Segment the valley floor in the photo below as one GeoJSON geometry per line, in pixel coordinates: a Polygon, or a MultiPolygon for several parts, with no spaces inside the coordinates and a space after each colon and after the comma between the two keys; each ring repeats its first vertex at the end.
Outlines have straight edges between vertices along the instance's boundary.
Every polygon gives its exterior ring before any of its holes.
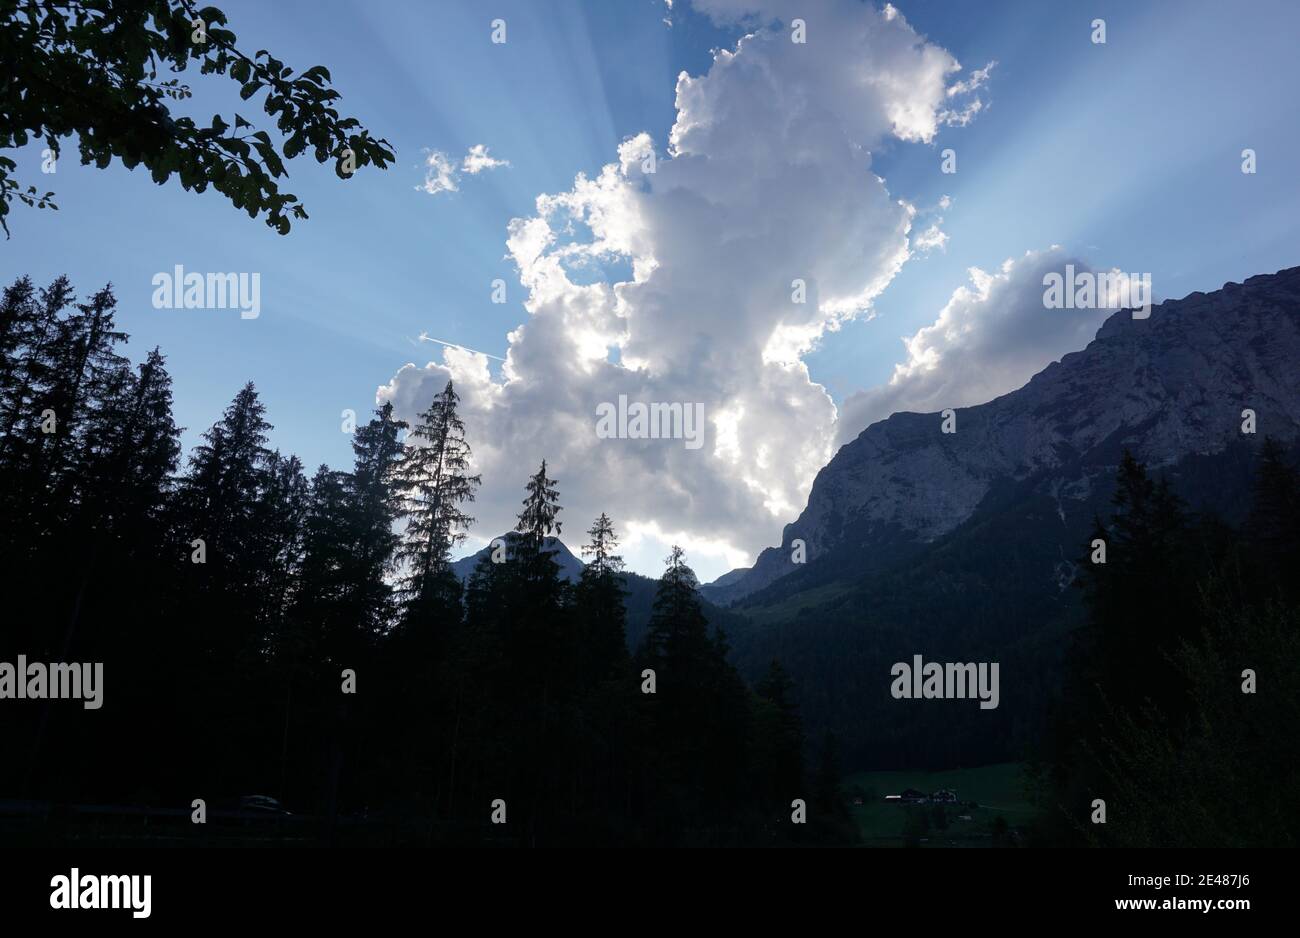
{"type": "Polygon", "coordinates": [[[915,771],[876,771],[856,773],[846,779],[845,790],[851,801],[851,811],[865,847],[986,847],[1016,844],[1020,839],[1019,831],[1028,825],[1038,811],[1029,798],[1022,763],[1005,763],[980,767],[933,772],[915,771]],[[900,794],[911,788],[929,795],[940,790],[952,791],[959,800],[956,804],[938,805],[930,804],[908,805],[886,800],[886,796],[900,794]]]}

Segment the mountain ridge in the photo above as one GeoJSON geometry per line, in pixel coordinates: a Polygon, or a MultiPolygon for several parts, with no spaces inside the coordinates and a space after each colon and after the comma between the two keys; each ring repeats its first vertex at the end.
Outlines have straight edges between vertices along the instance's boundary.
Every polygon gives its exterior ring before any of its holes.
{"type": "MultiPolygon", "coordinates": [[[[482,558],[491,556],[495,542],[502,539],[505,543],[506,552],[504,556],[508,559],[515,543],[521,535],[517,532],[511,531],[493,539],[487,546],[469,555],[451,563],[451,569],[462,583],[467,582],[474,569],[482,558]]],[[[544,550],[552,551],[560,568],[560,579],[567,582],[576,582],[585,566],[584,562],[578,557],[557,537],[546,537],[544,541],[544,550]]]]}
{"type": "Polygon", "coordinates": [[[1300,321],[1300,267],[1294,267],[1153,305],[1149,319],[1134,319],[1129,309],[1108,316],[1089,345],[1047,365],[1020,388],[978,405],[956,409],[956,433],[941,433],[942,415],[899,412],[869,426],[839,450],[815,478],[805,510],[783,530],[780,546],[764,549],[746,573],[734,571],[701,588],[705,596],[721,606],[738,602],[801,570],[792,561],[794,539],[804,540],[808,568],[854,551],[868,570],[878,561],[870,552],[884,544],[902,552],[924,548],[968,520],[999,479],[1020,482],[1040,474],[1063,517],[1065,501],[1082,502],[1126,447],[1155,468],[1174,464],[1189,455],[1221,452],[1241,434],[1242,410],[1254,410],[1259,433],[1292,440],[1300,433],[1300,321]]]}

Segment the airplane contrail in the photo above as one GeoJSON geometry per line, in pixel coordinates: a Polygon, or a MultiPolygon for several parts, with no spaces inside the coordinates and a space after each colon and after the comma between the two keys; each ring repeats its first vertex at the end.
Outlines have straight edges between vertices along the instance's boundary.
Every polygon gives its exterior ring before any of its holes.
{"type": "Polygon", "coordinates": [[[487,353],[480,352],[461,345],[444,341],[430,336],[426,333],[422,332],[417,339],[422,342],[432,342],[440,344],[444,346],[483,355],[492,359],[504,362],[507,359],[487,353]]]}

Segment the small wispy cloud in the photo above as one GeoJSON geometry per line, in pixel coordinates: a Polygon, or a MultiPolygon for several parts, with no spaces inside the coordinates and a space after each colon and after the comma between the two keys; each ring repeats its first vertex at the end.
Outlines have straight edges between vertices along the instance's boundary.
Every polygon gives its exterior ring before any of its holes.
{"type": "Polygon", "coordinates": [[[947,88],[946,95],[950,97],[975,91],[987,81],[991,72],[998,64],[996,60],[992,60],[982,68],[974,71],[968,80],[957,82],[947,88]]]}
{"type": "Polygon", "coordinates": [[[443,151],[433,150],[428,151],[425,162],[425,179],[416,189],[430,195],[459,191],[460,174],[476,175],[487,170],[511,166],[508,160],[494,158],[489,152],[486,144],[476,144],[471,146],[464,157],[459,162],[443,151]]]}
{"type": "Polygon", "coordinates": [[[924,253],[937,249],[945,249],[949,236],[941,228],[942,218],[912,237],[911,245],[914,250],[924,253]]]}
{"type": "Polygon", "coordinates": [[[431,151],[426,158],[426,169],[424,182],[417,188],[433,196],[445,191],[458,191],[458,176],[455,165],[450,161],[446,154],[439,151],[431,151]]]}
{"type": "MultiPolygon", "coordinates": [[[[963,127],[969,124],[984,108],[984,101],[977,97],[960,107],[952,107],[941,110],[938,115],[939,121],[945,125],[963,127]]],[[[946,97],[953,98],[974,93],[986,84],[992,71],[998,63],[993,59],[983,67],[972,72],[967,80],[955,82],[946,89],[946,97]]]]}
{"type": "Polygon", "coordinates": [[[925,254],[935,250],[945,250],[949,237],[942,229],[944,218],[940,213],[950,208],[953,200],[945,193],[935,205],[925,208],[911,208],[910,212],[913,218],[913,225],[910,235],[910,248],[919,254],[925,254]],[[928,221],[928,226],[920,228],[922,221],[928,221]]]}
{"type": "Polygon", "coordinates": [[[510,163],[506,160],[497,159],[489,155],[487,146],[482,143],[471,146],[462,163],[462,170],[467,173],[473,175],[485,170],[503,167],[509,167],[510,163]]]}
{"type": "Polygon", "coordinates": [[[948,126],[964,127],[971,123],[982,110],[984,105],[982,100],[977,98],[969,103],[966,107],[959,109],[949,109],[939,112],[939,118],[941,122],[948,126]]]}

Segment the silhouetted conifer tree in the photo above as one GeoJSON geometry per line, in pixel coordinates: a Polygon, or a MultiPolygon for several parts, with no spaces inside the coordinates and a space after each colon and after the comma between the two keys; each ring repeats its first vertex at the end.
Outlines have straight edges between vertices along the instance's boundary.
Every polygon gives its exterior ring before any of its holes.
{"type": "Polygon", "coordinates": [[[612,522],[603,512],[587,533],[591,539],[581,553],[590,559],[584,568],[577,587],[576,602],[581,631],[579,638],[579,652],[582,657],[581,668],[584,674],[592,676],[606,676],[627,670],[625,595],[622,558],[614,552],[619,544],[612,522]]]}
{"type": "Polygon", "coordinates": [[[480,477],[469,474],[471,450],[465,438],[465,427],[457,412],[459,398],[450,379],[411,430],[400,474],[407,525],[398,556],[407,566],[400,588],[407,628],[428,630],[449,625],[448,619],[459,618],[461,586],[450,569],[451,550],[462,541],[473,519],[465,513],[461,505],[472,500],[480,477]]]}

